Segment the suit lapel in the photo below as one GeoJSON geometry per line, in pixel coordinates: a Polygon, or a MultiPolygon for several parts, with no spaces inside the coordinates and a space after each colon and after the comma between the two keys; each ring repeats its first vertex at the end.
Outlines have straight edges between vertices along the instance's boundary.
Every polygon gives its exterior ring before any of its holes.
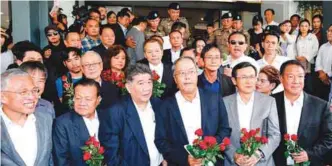
{"type": "Polygon", "coordinates": [[[229,112],[231,115],[232,120],[234,125],[234,129],[235,131],[239,131],[241,130],[240,127],[239,118],[238,111],[237,102],[237,98],[236,98],[238,94],[234,94],[233,96],[232,94],[232,99],[229,101],[231,101],[230,104],[230,110],[229,112]]]}
{"type": "Polygon", "coordinates": [[[206,100],[207,99],[203,92],[203,91],[200,90],[198,91],[200,96],[201,113],[201,127],[203,130],[204,131],[208,131],[207,127],[209,126],[207,124],[209,119],[208,118],[209,111],[207,106],[208,102],[204,100],[206,100]]]}
{"type": "Polygon", "coordinates": [[[310,101],[312,100],[308,100],[308,96],[309,97],[306,93],[302,92],[304,93],[304,98],[302,110],[299,124],[298,133],[297,133],[300,138],[301,135],[303,130],[305,129],[306,125],[304,125],[308,122],[308,118],[310,117],[310,111],[315,109],[311,109],[311,103],[310,101]]]}
{"type": "Polygon", "coordinates": [[[80,140],[79,145],[85,144],[85,143],[89,138],[90,137],[89,132],[85,123],[82,116],[78,115],[76,112],[72,112],[73,123],[74,125],[73,130],[74,128],[74,134],[76,137],[75,141],[76,140],[80,140]]]}
{"type": "Polygon", "coordinates": [[[173,96],[172,99],[171,103],[173,104],[171,104],[173,108],[170,112],[172,113],[179,127],[186,139],[187,142],[188,140],[188,139],[185,128],[183,122],[181,115],[175,95],[174,94],[174,98],[173,96]]]}
{"type": "Polygon", "coordinates": [[[258,117],[260,118],[260,116],[258,116],[260,111],[260,107],[261,103],[259,103],[260,99],[259,98],[259,94],[256,92],[254,92],[254,97],[253,95],[254,99],[253,107],[250,123],[250,129],[258,128],[256,127],[261,125],[259,124],[260,125],[255,124],[256,120],[255,118],[258,117]]]}
{"type": "Polygon", "coordinates": [[[149,155],[145,138],[141,123],[140,119],[134,104],[131,98],[130,98],[127,104],[127,121],[131,129],[131,130],[136,138],[141,147],[146,154],[149,155]]]}
{"type": "Polygon", "coordinates": [[[280,130],[281,134],[283,134],[287,133],[287,126],[286,115],[284,94],[282,91],[281,94],[280,92],[276,98],[277,107],[279,118],[279,122],[280,130]]]}
{"type": "Polygon", "coordinates": [[[38,113],[35,113],[36,120],[35,124],[36,124],[37,142],[37,154],[36,158],[35,165],[39,163],[38,161],[40,158],[41,153],[44,149],[46,147],[42,147],[42,143],[46,141],[45,138],[45,132],[40,132],[43,131],[44,131],[43,128],[45,124],[43,124],[43,120],[44,121],[41,116],[40,117],[38,113]]]}
{"type": "Polygon", "coordinates": [[[5,124],[1,116],[1,152],[4,153],[12,160],[18,165],[25,165],[24,161],[22,159],[15,149],[15,148],[12,142],[8,132],[5,124]]]}

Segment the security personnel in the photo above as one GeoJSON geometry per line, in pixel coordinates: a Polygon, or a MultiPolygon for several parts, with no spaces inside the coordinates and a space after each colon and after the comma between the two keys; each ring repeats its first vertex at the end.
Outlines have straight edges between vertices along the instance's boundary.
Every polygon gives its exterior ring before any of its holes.
{"type": "Polygon", "coordinates": [[[178,22],[179,21],[185,24],[186,24],[186,31],[183,38],[184,40],[184,45],[188,39],[190,35],[189,26],[187,19],[184,17],[180,17],[180,5],[177,3],[171,3],[168,8],[168,10],[169,18],[163,18],[160,24],[160,28],[165,32],[165,35],[167,35],[171,32],[171,28],[174,22],[178,22]]]}
{"type": "Polygon", "coordinates": [[[208,43],[214,43],[217,45],[221,52],[223,56],[229,54],[228,47],[227,48],[228,39],[229,35],[234,31],[232,28],[233,21],[233,17],[232,13],[226,13],[222,15],[222,28],[217,29],[208,41],[208,43]]]}
{"type": "Polygon", "coordinates": [[[148,22],[148,26],[145,31],[144,33],[145,35],[145,39],[149,39],[150,37],[155,35],[163,37],[164,35],[165,37],[165,32],[159,28],[160,18],[160,16],[158,12],[156,11],[153,11],[149,12],[149,13],[147,17],[148,22]]]}
{"type": "MultiPolygon", "coordinates": [[[[249,35],[248,31],[243,28],[243,23],[241,15],[237,14],[235,14],[233,18],[233,24],[232,26],[234,31],[237,31],[243,33],[246,37],[246,41],[248,45],[249,46],[250,46],[250,33],[249,35]]],[[[245,52],[245,53],[247,56],[249,52],[249,48],[250,47],[248,47],[245,52]]]]}

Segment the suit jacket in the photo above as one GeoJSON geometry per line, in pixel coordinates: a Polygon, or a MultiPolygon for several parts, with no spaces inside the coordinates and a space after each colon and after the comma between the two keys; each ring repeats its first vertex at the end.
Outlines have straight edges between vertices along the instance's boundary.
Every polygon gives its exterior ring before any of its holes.
{"type": "MultiPolygon", "coordinates": [[[[230,77],[226,76],[227,75],[222,74],[221,70],[218,70],[218,74],[217,75],[219,82],[220,86],[219,91],[219,95],[220,93],[222,97],[228,96],[236,92],[236,89],[230,77]]],[[[203,80],[205,76],[203,71],[203,73],[202,74],[198,76],[198,86],[203,89],[204,88],[204,84],[203,80]]]]}
{"type": "Polygon", "coordinates": [[[106,47],[101,43],[101,44],[92,48],[91,50],[97,52],[101,57],[104,62],[106,56],[108,56],[106,51],[107,51],[106,47]]]}
{"type": "MultiPolygon", "coordinates": [[[[165,84],[166,86],[165,90],[161,97],[160,97],[162,100],[175,94],[177,90],[177,87],[174,81],[172,66],[169,64],[167,64],[163,63],[163,71],[162,78],[161,82],[165,84]]],[[[147,59],[146,58],[138,62],[146,65],[149,66],[149,63],[147,59]]]]}
{"type": "MultiPolygon", "coordinates": [[[[280,142],[280,135],[278,119],[276,104],[274,98],[254,91],[254,101],[252,115],[250,123],[250,128],[252,129],[261,128],[261,135],[265,136],[269,139],[268,144],[261,146],[263,147],[258,148],[263,152],[264,156],[256,165],[259,166],[271,166],[275,165],[273,159],[272,154],[278,146],[280,142]],[[264,102],[264,105],[260,104],[264,102]]],[[[232,165],[236,165],[234,161],[234,154],[239,147],[240,149],[240,142],[241,132],[238,113],[237,104],[237,97],[238,93],[225,97],[224,100],[226,107],[231,129],[232,127],[231,143],[230,147],[226,149],[226,153],[225,166],[232,165]]]]}
{"type": "Polygon", "coordinates": [[[123,32],[119,24],[120,23],[115,23],[117,24],[113,24],[109,26],[113,29],[115,36],[115,40],[114,45],[120,45],[126,48],[126,43],[125,45],[126,39],[126,37],[123,32]]]}
{"type": "MultiPolygon", "coordinates": [[[[104,111],[100,122],[99,137],[101,143],[105,148],[105,161],[108,166],[146,166],[150,165],[150,161],[149,157],[148,150],[143,130],[138,113],[132,99],[128,96],[121,102],[116,104],[112,107],[104,111]]],[[[157,99],[151,99],[150,101],[154,111],[158,109],[160,101],[157,99]]]]}
{"type": "MultiPolygon", "coordinates": [[[[323,165],[323,155],[332,149],[332,116],[329,107],[328,103],[318,98],[304,92],[304,99],[300,121],[297,135],[299,140],[298,143],[307,153],[312,166],[317,166],[323,165]]],[[[284,93],[281,92],[273,95],[275,97],[277,105],[281,135],[282,136],[287,133],[286,117],[284,99],[284,93]]],[[[277,166],[281,166],[286,164],[286,159],[283,155],[286,149],[284,145],[283,140],[273,155],[277,166]]]]}
{"type": "MultiPolygon", "coordinates": [[[[158,112],[156,112],[156,133],[155,142],[158,149],[163,155],[164,158],[170,166],[188,166],[188,154],[183,145],[189,144],[186,132],[177,101],[175,95],[173,96],[164,100],[158,112]]],[[[220,143],[225,137],[229,137],[231,132],[228,121],[226,109],[224,103],[222,99],[218,94],[214,93],[210,93],[206,91],[199,90],[200,99],[201,103],[201,121],[202,127],[201,127],[204,132],[204,136],[214,136],[217,138],[217,142],[220,143]]]]}
{"type": "Polygon", "coordinates": [[[36,111],[39,111],[46,112],[52,115],[52,118],[55,118],[55,112],[53,104],[52,104],[48,101],[44,99],[40,98],[38,101],[37,105],[36,106],[36,111]]]}
{"type": "MultiPolygon", "coordinates": [[[[36,111],[34,114],[36,118],[37,143],[37,156],[34,165],[37,166],[49,166],[53,165],[52,154],[52,125],[53,119],[50,114],[46,112],[36,111]]],[[[14,145],[11,139],[6,126],[1,116],[1,166],[26,166],[23,160],[15,149],[14,145]]]]}
{"type": "Polygon", "coordinates": [[[171,49],[167,49],[163,51],[163,54],[162,61],[164,64],[168,64],[173,65],[172,58],[171,49]]]}
{"type": "Polygon", "coordinates": [[[115,87],[117,86],[115,85],[110,82],[102,80],[102,83],[100,91],[100,95],[102,99],[100,103],[97,108],[100,109],[105,109],[111,106],[115,103],[120,99],[120,95],[119,88],[115,87]]]}
{"type": "Polygon", "coordinates": [[[127,52],[131,60],[131,64],[135,64],[138,61],[144,59],[144,53],[143,46],[145,41],[144,32],[139,31],[136,27],[132,28],[128,31],[127,36],[130,37],[130,36],[133,37],[133,38],[136,43],[136,47],[134,48],[127,48],[127,52]]]}
{"type": "MultiPolygon", "coordinates": [[[[64,166],[68,165],[83,166],[87,165],[83,159],[83,152],[81,148],[85,145],[85,142],[90,138],[89,132],[84,121],[83,117],[78,114],[74,111],[70,111],[62,115],[55,120],[53,132],[53,142],[54,162],[56,166],[64,166]]],[[[99,112],[98,117],[100,120],[99,112]]]]}

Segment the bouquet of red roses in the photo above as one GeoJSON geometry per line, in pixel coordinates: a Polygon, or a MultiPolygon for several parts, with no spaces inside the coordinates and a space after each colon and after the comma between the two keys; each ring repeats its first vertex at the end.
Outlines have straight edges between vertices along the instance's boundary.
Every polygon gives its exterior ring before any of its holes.
{"type": "Polygon", "coordinates": [[[81,147],[81,148],[83,151],[83,159],[86,163],[87,165],[92,166],[101,166],[104,158],[103,154],[104,152],[104,148],[100,145],[99,141],[97,141],[95,136],[92,136],[86,141],[85,146],[81,147]]]}
{"type": "Polygon", "coordinates": [[[62,79],[63,87],[64,90],[62,100],[63,104],[67,105],[69,107],[67,108],[73,109],[74,105],[74,100],[73,102],[74,94],[74,87],[72,82],[71,77],[69,78],[65,75],[64,75],[60,78],[62,79]]]}
{"type": "Polygon", "coordinates": [[[198,137],[198,138],[194,140],[192,145],[185,145],[185,149],[187,150],[190,155],[197,159],[203,159],[202,163],[203,165],[204,166],[210,166],[215,164],[217,160],[217,157],[221,159],[224,159],[221,153],[225,151],[226,147],[230,145],[230,139],[226,137],[221,144],[217,144],[217,141],[215,137],[211,136],[205,136],[203,140],[203,133],[202,129],[199,129],[195,131],[195,135],[199,136],[198,137]]]}
{"type": "MultiPolygon", "coordinates": [[[[286,151],[284,154],[287,159],[292,153],[299,153],[303,151],[303,147],[302,149],[298,144],[298,139],[297,135],[293,134],[291,135],[289,134],[285,134],[284,137],[285,145],[287,150],[286,151]]],[[[308,161],[300,163],[294,163],[294,166],[309,166],[310,164],[310,162],[308,161]]]]}
{"type": "Polygon", "coordinates": [[[163,83],[161,83],[158,81],[160,77],[156,72],[156,71],[153,70],[152,72],[153,82],[153,97],[162,97],[160,96],[164,93],[164,89],[166,88],[166,85],[163,83]]]}
{"type": "Polygon", "coordinates": [[[125,87],[125,76],[123,72],[122,72],[119,74],[115,72],[113,72],[109,69],[104,71],[103,71],[101,75],[104,80],[106,81],[110,81],[114,84],[121,89],[121,94],[123,95],[127,94],[127,89],[125,87]]]}
{"type": "MultiPolygon", "coordinates": [[[[260,128],[248,131],[247,130],[246,128],[242,128],[241,131],[241,135],[242,135],[240,140],[241,142],[241,146],[240,148],[236,150],[236,153],[251,157],[254,154],[256,154],[256,152],[263,144],[267,144],[268,143],[268,139],[264,136],[260,137],[259,135],[260,131],[260,128]]],[[[257,157],[259,157],[258,155],[257,157]]]]}

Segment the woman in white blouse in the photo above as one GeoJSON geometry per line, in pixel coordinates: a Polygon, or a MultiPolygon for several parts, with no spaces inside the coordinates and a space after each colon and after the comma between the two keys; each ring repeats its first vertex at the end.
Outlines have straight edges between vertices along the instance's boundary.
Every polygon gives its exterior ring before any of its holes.
{"type": "Polygon", "coordinates": [[[290,34],[291,28],[291,21],[289,20],[285,20],[285,21],[279,24],[280,30],[281,30],[280,41],[280,46],[282,50],[282,55],[291,59],[295,59],[296,55],[295,49],[295,45],[296,35],[294,35],[290,34]]]}
{"type": "Polygon", "coordinates": [[[296,40],[296,59],[302,63],[305,67],[306,69],[306,73],[310,73],[311,68],[311,64],[314,64],[314,59],[316,56],[318,51],[319,45],[319,43],[316,36],[313,34],[309,32],[310,24],[308,20],[307,19],[300,21],[300,30],[298,36],[296,40]]]}

